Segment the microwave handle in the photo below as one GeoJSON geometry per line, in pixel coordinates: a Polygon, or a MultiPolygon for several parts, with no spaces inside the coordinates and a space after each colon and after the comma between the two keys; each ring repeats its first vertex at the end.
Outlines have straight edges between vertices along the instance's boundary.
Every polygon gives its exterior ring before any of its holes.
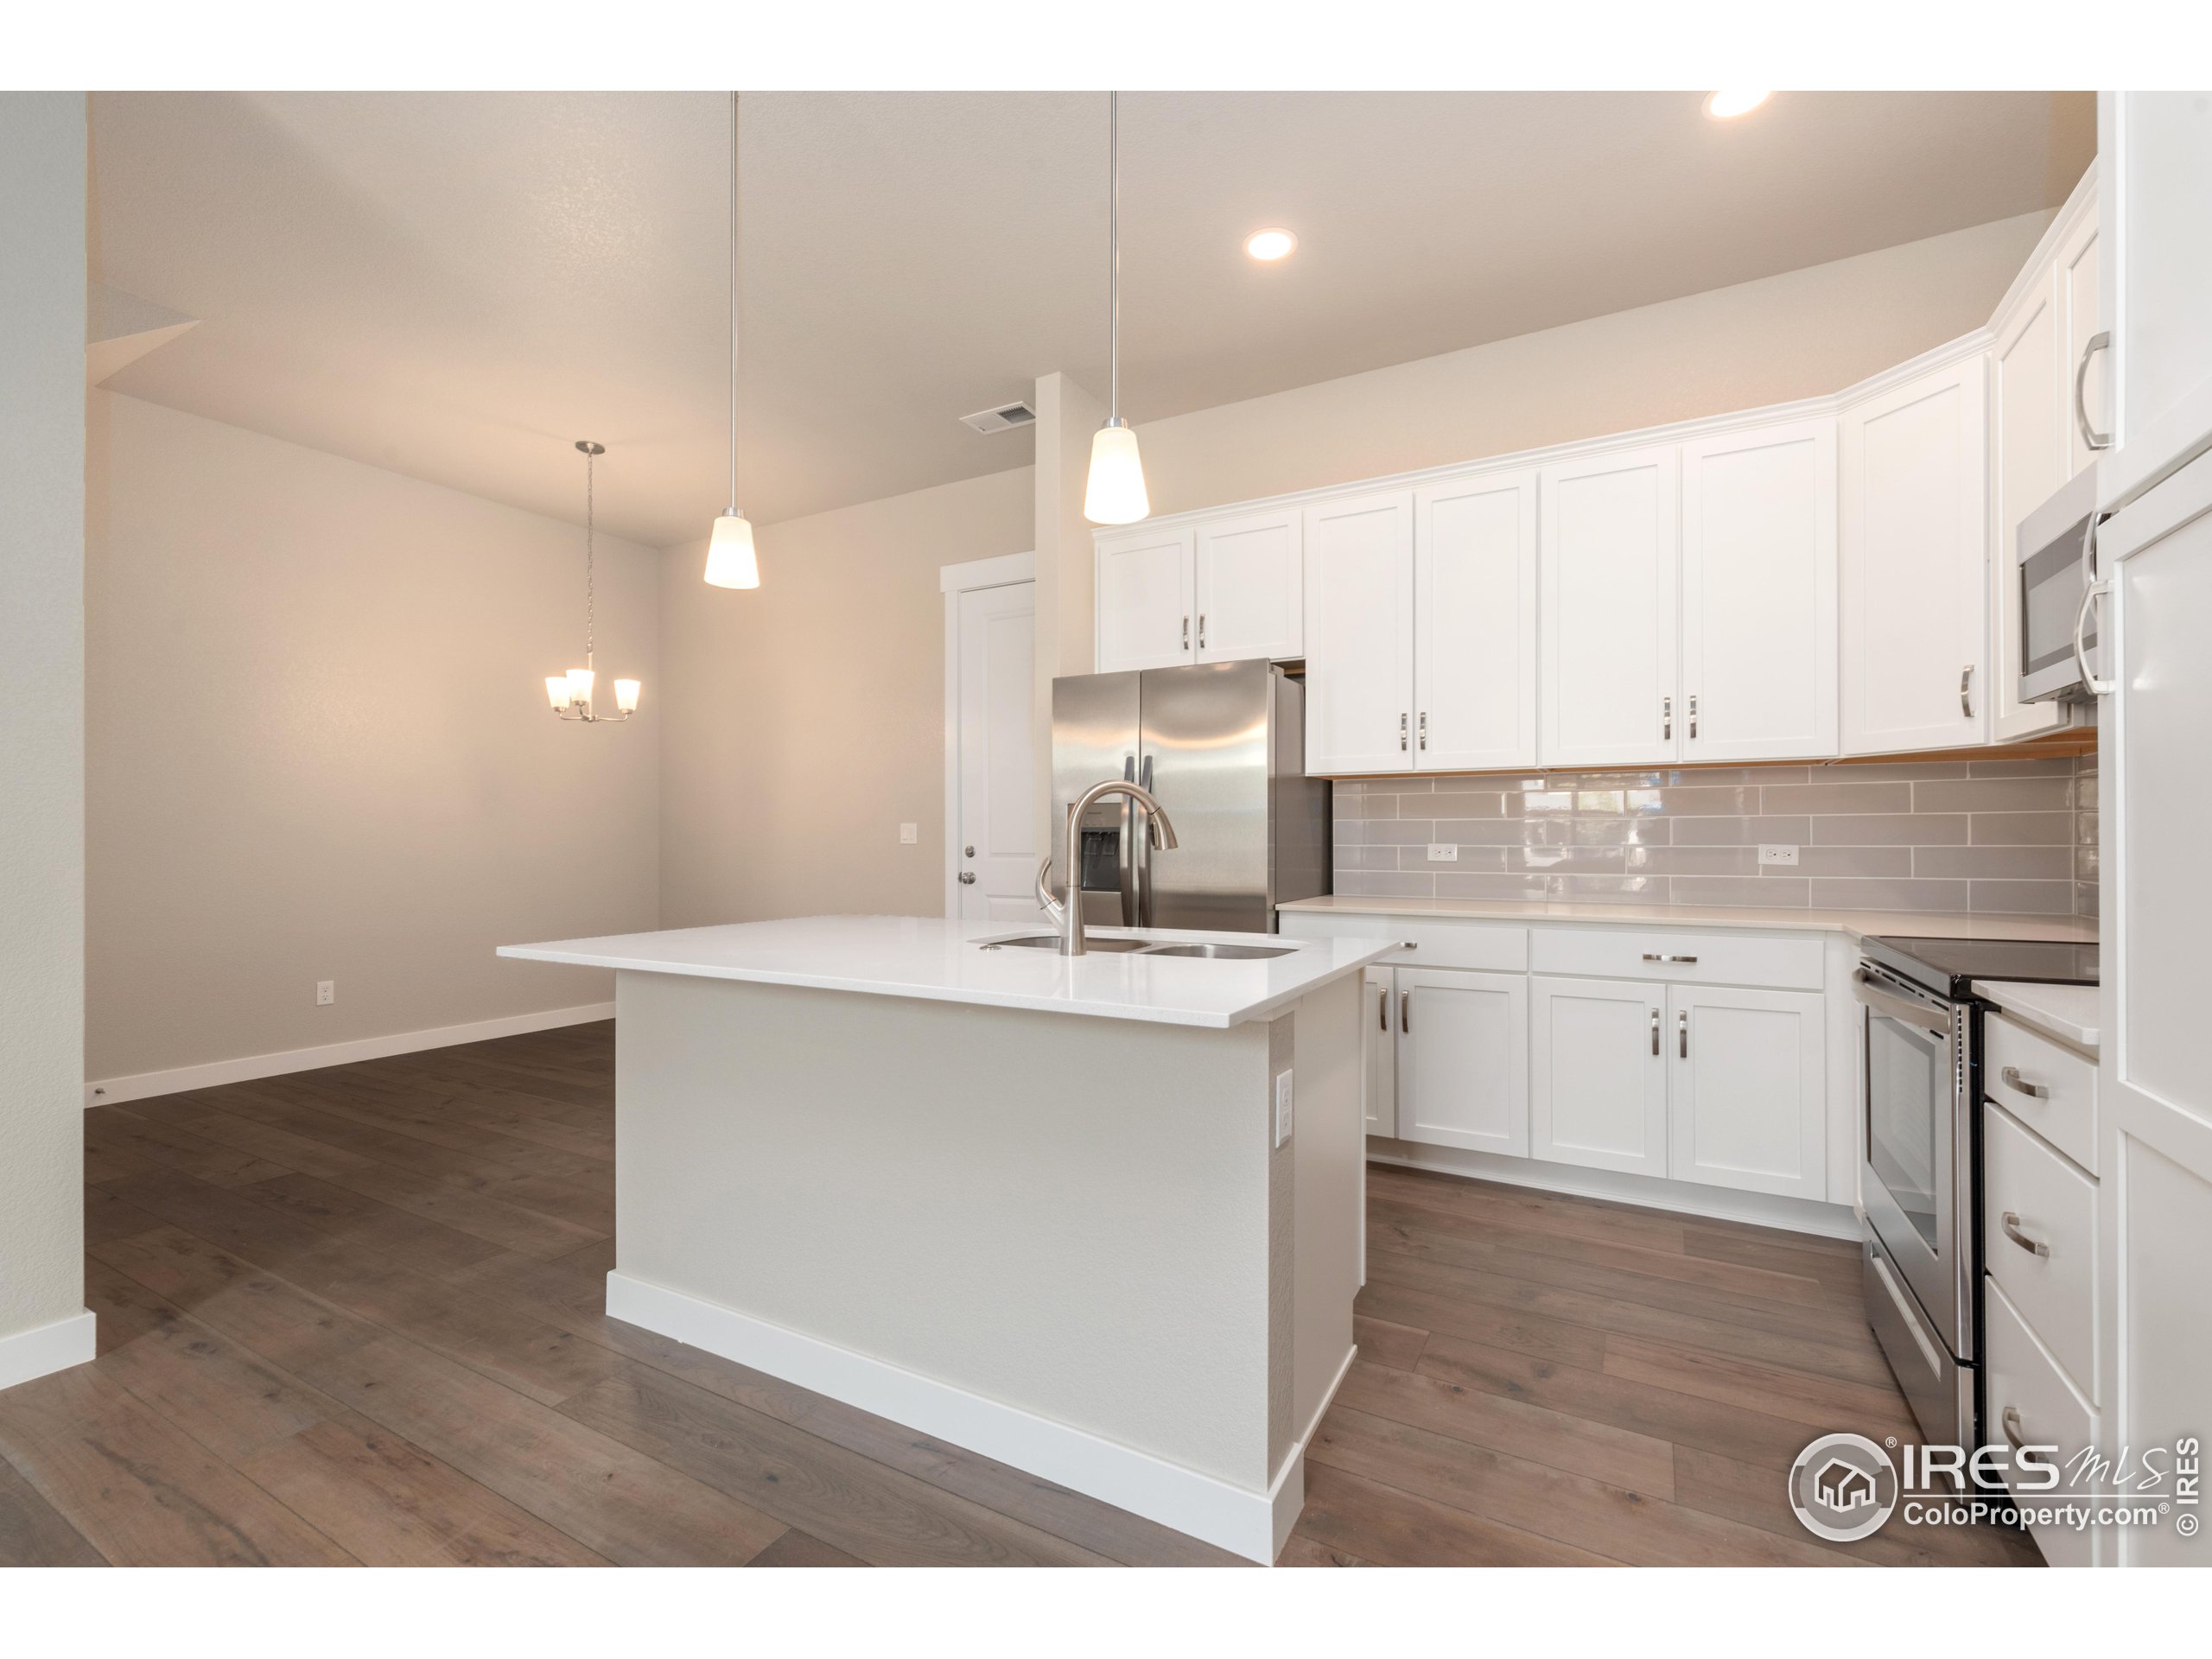
{"type": "MultiPolygon", "coordinates": [[[[2072,650],[2075,664],[2084,689],[2094,696],[2109,696],[2114,689],[2114,682],[2109,679],[2099,679],[2093,674],[2087,658],[2084,639],[2092,609],[2099,597],[2109,590],[2109,581],[2101,581],[2085,585],[2077,611],[2072,638],[2072,650]]],[[[2101,629],[2101,639],[2107,636],[2101,629]]]]}

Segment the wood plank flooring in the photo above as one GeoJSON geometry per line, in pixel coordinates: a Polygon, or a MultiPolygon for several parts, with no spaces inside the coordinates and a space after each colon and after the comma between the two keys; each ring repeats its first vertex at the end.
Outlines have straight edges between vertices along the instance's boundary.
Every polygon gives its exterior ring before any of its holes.
{"type": "MultiPolygon", "coordinates": [[[[0,1565],[1230,1565],[1222,1551],[1002,1465],[604,1316],[603,1275],[613,1261],[613,1026],[605,1023],[411,1055],[86,1112],[86,1298],[100,1324],[96,1362],[0,1393],[0,1565]]],[[[1357,1304],[1360,1354],[1308,1455],[1306,1504],[1285,1565],[2021,1563],[2038,1560],[2024,1537],[1991,1530],[1883,1535],[1855,1547],[1819,1545],[1787,1510],[1782,1472],[1815,1432],[1910,1433],[1907,1410],[1858,1313],[1857,1256],[1850,1245],[1374,1166],[1370,1172],[1370,1282],[1357,1304]]]]}

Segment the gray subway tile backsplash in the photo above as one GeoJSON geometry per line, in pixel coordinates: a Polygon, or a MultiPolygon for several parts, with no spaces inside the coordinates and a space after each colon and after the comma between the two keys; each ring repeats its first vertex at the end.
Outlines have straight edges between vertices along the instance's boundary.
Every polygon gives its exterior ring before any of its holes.
{"type": "Polygon", "coordinates": [[[1347,896],[1462,898],[2091,916],[2097,914],[2094,757],[1613,772],[1345,781],[1335,784],[1336,891],[1347,896]],[[1756,849],[1770,842],[1798,847],[1796,866],[1759,865],[1756,849]],[[1434,844],[1456,846],[1457,859],[1430,861],[1434,844]]]}

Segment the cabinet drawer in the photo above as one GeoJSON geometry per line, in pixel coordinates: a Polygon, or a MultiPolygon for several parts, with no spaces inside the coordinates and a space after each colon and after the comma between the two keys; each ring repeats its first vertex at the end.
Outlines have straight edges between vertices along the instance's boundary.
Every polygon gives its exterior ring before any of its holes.
{"type": "MultiPolygon", "coordinates": [[[[2096,1442],[2100,1415],[2065,1377],[2059,1365],[1994,1280],[1986,1281],[1985,1385],[1988,1417],[1982,1437],[1988,1445],[2005,1445],[2007,1427],[2026,1445],[2057,1446],[2057,1452],[2044,1454],[2062,1466],[2077,1452],[2096,1442]]],[[[2093,1535],[2067,1528],[2031,1528],[2047,1560],[2053,1566],[2092,1566],[2093,1535]]],[[[2060,1502],[2069,1479],[2063,1472],[2059,1487],[2048,1493],[2022,1492],[2017,1495],[2030,1503],[2060,1502]]]]}
{"type": "Polygon", "coordinates": [[[1984,1090],[1986,1095],[2092,1174],[2095,1174],[2097,1065],[2085,1056],[2054,1042],[1998,1013],[1985,1018],[1984,1090]]]}
{"type": "Polygon", "coordinates": [[[1536,972],[1694,983],[1727,983],[1818,991],[1823,985],[1823,947],[1820,939],[1699,933],[1684,931],[1628,931],[1579,927],[1542,927],[1534,931],[1530,949],[1530,964],[1536,972]]]}
{"type": "Polygon", "coordinates": [[[1985,1265],[2084,1395],[2094,1398],[2095,1374],[2096,1185],[1995,1106],[1984,1106],[1985,1265]]]}
{"type": "Polygon", "coordinates": [[[1280,912],[1280,931],[1287,938],[1313,939],[1350,938],[1402,940],[1408,944],[1376,965],[1382,967],[1446,968],[1497,972],[1524,972],[1529,965],[1529,930],[1520,925],[1414,919],[1402,916],[1344,914],[1286,910],[1280,912]]]}

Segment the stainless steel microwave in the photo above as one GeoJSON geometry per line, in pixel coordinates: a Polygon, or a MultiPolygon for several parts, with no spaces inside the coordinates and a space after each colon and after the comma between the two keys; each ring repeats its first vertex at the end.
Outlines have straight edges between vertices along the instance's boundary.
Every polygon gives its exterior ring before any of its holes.
{"type": "Polygon", "coordinates": [[[2096,510],[2096,474],[2094,467],[2081,473],[2020,523],[2014,569],[2019,670],[2018,702],[2090,702],[2084,671],[2097,644],[2094,610],[2083,603],[2090,580],[2088,530],[2096,510]]]}

